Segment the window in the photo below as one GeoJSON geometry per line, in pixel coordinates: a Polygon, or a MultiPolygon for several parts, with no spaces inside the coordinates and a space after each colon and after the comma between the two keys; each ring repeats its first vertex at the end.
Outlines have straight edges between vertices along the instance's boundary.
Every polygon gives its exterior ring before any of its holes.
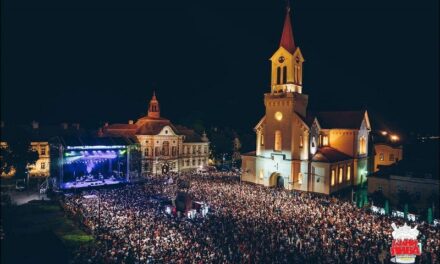
{"type": "Polygon", "coordinates": [[[282,137],[281,132],[280,130],[276,130],[275,133],[275,143],[274,150],[277,151],[281,151],[282,149],[282,137]]]}
{"type": "Polygon", "coordinates": [[[149,156],[148,149],[149,148],[145,148],[144,152],[144,156],[149,156]]]}
{"type": "Polygon", "coordinates": [[[164,141],[162,145],[162,154],[165,156],[169,156],[169,143],[168,141],[164,141]]]}
{"type": "Polygon", "coordinates": [[[379,155],[379,159],[380,161],[384,161],[384,153],[380,153],[379,155]]]}
{"type": "Polygon", "coordinates": [[[299,147],[302,148],[303,146],[303,137],[304,136],[300,135],[299,147]]]}
{"type": "Polygon", "coordinates": [[[382,186],[378,186],[378,191],[383,191],[383,187],[382,186]]]}
{"type": "Polygon", "coordinates": [[[322,146],[322,135],[319,135],[319,146],[322,146]]]}
{"type": "Polygon", "coordinates": [[[365,136],[361,136],[359,140],[359,154],[366,154],[366,141],[365,136]]]}
{"type": "Polygon", "coordinates": [[[347,166],[347,181],[350,181],[351,177],[351,166],[347,166]]]}
{"type": "Polygon", "coordinates": [[[283,68],[283,84],[286,84],[287,82],[287,68],[285,65],[283,68]]]}
{"type": "Polygon", "coordinates": [[[41,165],[41,169],[44,170],[46,166],[45,167],[45,162],[42,162],[41,165]]]}
{"type": "Polygon", "coordinates": [[[202,165],[201,164],[201,160],[199,158],[198,160],[198,166],[202,165]]]}
{"type": "Polygon", "coordinates": [[[264,174],[263,169],[261,169],[259,175],[260,179],[262,180],[264,178],[264,174]]]}
{"type": "Polygon", "coordinates": [[[323,137],[323,143],[321,143],[325,146],[328,146],[329,142],[328,141],[328,136],[326,135],[324,136],[323,137]]]}
{"type": "Polygon", "coordinates": [[[311,146],[313,148],[315,148],[315,138],[313,135],[311,146]]]}
{"type": "Polygon", "coordinates": [[[264,136],[262,132],[260,135],[260,142],[261,146],[264,146],[264,136]]]}
{"type": "Polygon", "coordinates": [[[342,183],[343,179],[343,168],[341,167],[340,166],[339,171],[338,183],[342,183]]]}
{"type": "Polygon", "coordinates": [[[190,161],[188,160],[186,160],[186,166],[190,166],[190,161]]]}
{"type": "Polygon", "coordinates": [[[40,146],[40,149],[41,155],[46,155],[46,146],[40,146]]]}
{"type": "Polygon", "coordinates": [[[208,152],[208,146],[204,146],[204,154],[207,154],[208,152]]]}
{"type": "Polygon", "coordinates": [[[201,147],[203,146],[199,145],[198,148],[197,154],[198,152],[200,155],[201,151],[201,147]]]}
{"type": "Polygon", "coordinates": [[[194,154],[196,154],[196,146],[192,146],[193,151],[191,152],[194,154]]]}
{"type": "Polygon", "coordinates": [[[148,163],[144,163],[144,170],[147,171],[149,166],[148,167],[148,163]]]}
{"type": "Polygon", "coordinates": [[[298,184],[302,185],[300,184],[302,184],[302,180],[303,176],[301,172],[299,172],[298,175],[298,184]]]}
{"type": "Polygon", "coordinates": [[[192,161],[192,165],[195,166],[196,164],[196,160],[194,158],[192,161]]]}
{"type": "Polygon", "coordinates": [[[160,147],[155,147],[155,156],[160,156],[160,147]]]}
{"type": "Polygon", "coordinates": [[[171,150],[172,154],[171,152],[172,156],[176,156],[177,154],[177,147],[176,146],[172,146],[172,152],[171,150]]]}
{"type": "Polygon", "coordinates": [[[277,84],[280,84],[281,82],[281,68],[279,67],[277,67],[277,84]]]}
{"type": "Polygon", "coordinates": [[[392,152],[390,155],[389,153],[389,161],[394,161],[395,160],[394,155],[392,152]]]}
{"type": "Polygon", "coordinates": [[[331,173],[331,186],[334,186],[335,184],[335,170],[332,170],[331,173]]]}

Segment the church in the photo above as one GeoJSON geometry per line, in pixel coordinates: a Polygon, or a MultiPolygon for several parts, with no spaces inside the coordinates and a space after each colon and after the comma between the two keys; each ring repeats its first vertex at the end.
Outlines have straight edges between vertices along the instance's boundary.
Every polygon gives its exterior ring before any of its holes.
{"type": "Polygon", "coordinates": [[[160,116],[160,104],[154,92],[150,101],[147,115],[138,119],[137,122],[128,121],[128,124],[106,124],[102,129],[101,134],[107,136],[119,136],[132,137],[136,138],[139,143],[141,152],[141,171],[142,175],[167,173],[169,171],[175,172],[195,170],[200,169],[208,164],[209,154],[209,140],[204,132],[202,137],[193,130],[186,127],[172,124],[170,120],[160,116]]]}
{"type": "Polygon", "coordinates": [[[303,93],[303,64],[305,60],[299,47],[295,44],[291,22],[290,8],[287,9],[279,48],[270,59],[271,63],[271,91],[264,94],[265,114],[254,128],[256,135],[256,150],[242,155],[242,180],[253,183],[271,187],[276,186],[287,189],[329,194],[364,183],[371,169],[369,148],[370,121],[367,111],[347,111],[317,112],[313,113],[307,109],[308,101],[308,96],[303,93]]]}

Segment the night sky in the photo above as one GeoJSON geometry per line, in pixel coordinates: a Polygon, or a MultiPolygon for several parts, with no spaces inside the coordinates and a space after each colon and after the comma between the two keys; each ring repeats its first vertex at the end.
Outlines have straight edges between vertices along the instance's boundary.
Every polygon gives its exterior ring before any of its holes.
{"type": "MultiPolygon", "coordinates": [[[[201,118],[208,125],[226,126],[250,132],[264,113],[263,94],[270,91],[270,65],[268,60],[278,47],[285,13],[285,1],[212,1],[199,4],[188,1],[158,1],[154,4],[102,2],[29,1],[8,0],[2,1],[1,70],[1,118],[7,123],[27,123],[34,119],[44,123],[77,122],[93,126],[101,122],[125,122],[138,118],[146,113],[154,89],[161,104],[162,115],[177,123],[189,117],[201,118]]],[[[309,108],[319,110],[341,110],[366,109],[389,121],[390,128],[396,130],[438,133],[438,67],[439,54],[438,1],[367,1],[324,1],[292,0],[292,20],[296,45],[300,47],[305,58],[303,93],[309,94],[309,108]]]]}

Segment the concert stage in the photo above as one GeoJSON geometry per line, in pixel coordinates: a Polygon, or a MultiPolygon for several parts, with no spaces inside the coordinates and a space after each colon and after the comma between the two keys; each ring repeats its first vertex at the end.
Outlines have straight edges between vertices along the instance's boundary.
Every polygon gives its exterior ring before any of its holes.
{"type": "Polygon", "coordinates": [[[51,143],[51,154],[54,162],[51,162],[51,172],[55,182],[54,187],[63,190],[83,188],[89,188],[115,185],[130,182],[130,177],[137,177],[140,171],[139,164],[139,160],[140,154],[137,142],[130,138],[118,137],[64,137],[59,139],[57,143],[51,143]]]}
{"type": "Polygon", "coordinates": [[[65,190],[72,189],[88,188],[93,187],[112,186],[115,185],[127,183],[128,182],[124,179],[116,180],[118,179],[105,179],[103,180],[82,181],[76,181],[63,183],[61,187],[61,189],[65,190]]]}

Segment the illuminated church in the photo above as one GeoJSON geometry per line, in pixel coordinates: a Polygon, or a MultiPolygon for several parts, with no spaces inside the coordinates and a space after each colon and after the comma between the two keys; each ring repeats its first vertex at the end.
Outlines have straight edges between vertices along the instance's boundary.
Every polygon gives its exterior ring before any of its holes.
{"type": "Polygon", "coordinates": [[[279,48],[270,59],[271,63],[271,91],[264,95],[265,114],[254,128],[256,135],[256,151],[248,153],[242,155],[242,180],[266,186],[275,186],[297,190],[329,194],[365,182],[370,169],[369,154],[369,134],[371,130],[370,123],[367,111],[331,112],[321,112],[313,113],[307,110],[308,96],[303,93],[303,68],[304,58],[299,47],[295,45],[290,16],[290,10],[288,7],[286,15],[279,48]]]}

